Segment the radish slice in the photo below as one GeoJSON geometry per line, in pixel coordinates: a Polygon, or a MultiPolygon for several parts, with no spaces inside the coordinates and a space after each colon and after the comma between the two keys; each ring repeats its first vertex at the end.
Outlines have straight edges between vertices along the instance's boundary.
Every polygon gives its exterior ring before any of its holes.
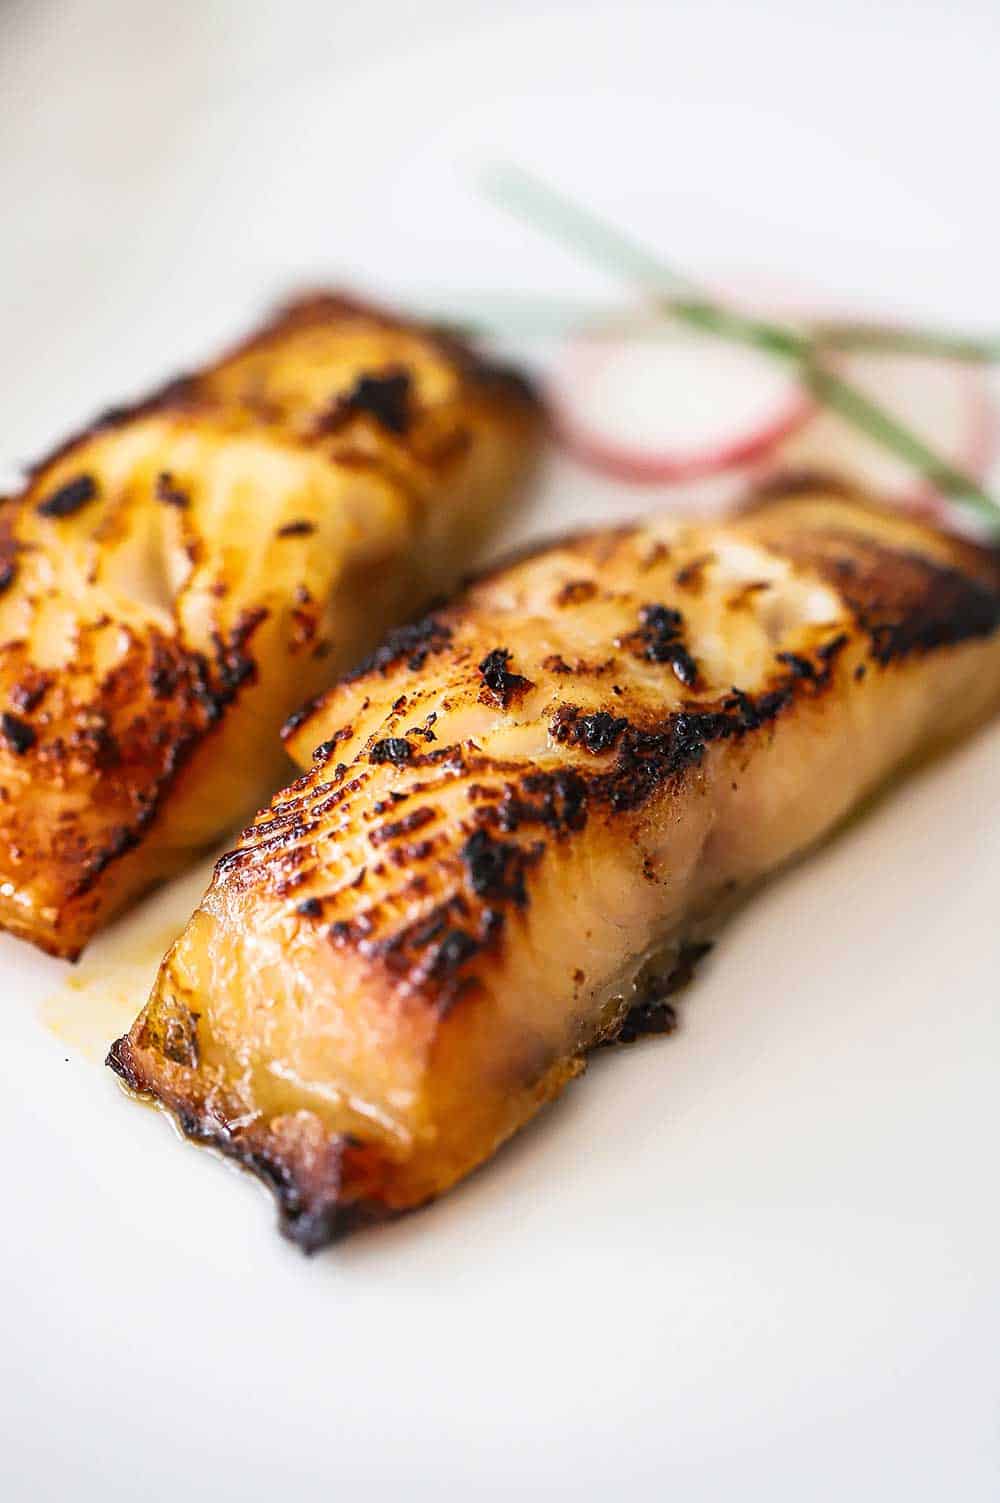
{"type": "Polygon", "coordinates": [[[558,427],[566,446],[585,462],[614,477],[641,484],[689,481],[752,461],[803,426],[816,410],[814,400],[801,388],[792,369],[764,353],[679,327],[647,326],[615,336],[576,345],[573,362],[555,391],[554,402],[558,427]]]}
{"type": "MultiPolygon", "coordinates": [[[[855,351],[830,357],[830,366],[917,435],[939,457],[976,480],[983,480],[996,456],[998,432],[997,412],[986,369],[949,360],[906,354],[855,351]]],[[[835,470],[896,504],[926,514],[942,516],[947,509],[933,482],[895,454],[828,409],[820,409],[810,422],[768,454],[765,469],[835,470]]]]}

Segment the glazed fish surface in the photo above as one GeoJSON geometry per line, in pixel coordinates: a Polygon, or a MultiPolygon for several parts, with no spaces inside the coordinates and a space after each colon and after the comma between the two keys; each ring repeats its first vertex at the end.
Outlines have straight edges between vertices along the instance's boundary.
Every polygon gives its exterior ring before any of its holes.
{"type": "Polygon", "coordinates": [[[207,895],[164,962],[148,1006],[109,1058],[126,1083],[166,1105],[189,1136],[212,1143],[262,1177],[276,1192],[285,1233],[310,1250],[364,1222],[412,1208],[440,1194],[487,1157],[581,1071],[591,1048],[664,1024],[665,1011],[648,983],[745,888],[819,839],[894,771],[971,728],[1000,705],[1000,558],[881,512],[831,485],[801,483],[722,524],[667,518],[561,542],[481,579],[456,603],[399,632],[291,728],[291,748],[309,770],[272,802],[219,864],[207,895]]]}
{"type": "Polygon", "coordinates": [[[322,294],[298,301],[229,356],[128,410],[111,412],[36,468],[23,492],[0,507],[0,926],[71,959],[111,914],[247,816],[288,774],[278,732],[286,714],[372,646],[383,632],[453,582],[514,488],[537,446],[539,407],[519,377],[481,362],[462,343],[342,297],[322,294]]]}

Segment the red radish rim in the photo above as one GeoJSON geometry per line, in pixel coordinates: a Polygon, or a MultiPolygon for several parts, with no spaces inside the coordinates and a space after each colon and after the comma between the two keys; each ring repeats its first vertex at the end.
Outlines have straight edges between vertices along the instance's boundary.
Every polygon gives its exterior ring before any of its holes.
{"type": "MultiPolygon", "coordinates": [[[[650,452],[597,435],[577,419],[556,384],[551,394],[556,430],[565,447],[585,463],[610,476],[636,484],[677,483],[693,481],[752,462],[799,429],[816,412],[817,402],[792,376],[787,403],[772,419],[726,441],[692,451],[673,449],[650,452]]],[[[592,369],[608,350],[577,340],[575,346],[581,369],[592,369]]],[[[628,327],[621,329],[622,340],[628,339],[628,327]]]]}
{"type": "MultiPolygon", "coordinates": [[[[564,398],[565,380],[551,392],[556,431],[568,451],[598,471],[631,484],[646,485],[694,481],[743,466],[756,466],[757,475],[770,473],[781,465],[780,445],[809,421],[822,407],[803,387],[791,390],[788,406],[771,421],[727,441],[688,453],[674,449],[653,452],[600,436],[574,416],[572,405],[564,398]]],[[[975,479],[983,480],[1000,453],[1000,407],[992,393],[988,372],[968,362],[954,359],[955,377],[964,387],[968,418],[964,437],[950,460],[975,479]]],[[[950,503],[930,478],[916,477],[913,485],[886,492],[886,500],[905,509],[940,519],[950,503]]],[[[575,345],[581,368],[585,371],[604,356],[602,346],[576,340],[575,345]]],[[[897,327],[904,333],[907,326],[870,315],[848,321],[886,328],[897,327]]],[[[781,316],[807,325],[822,321],[815,315],[804,320],[800,308],[785,309],[781,316]]],[[[730,295],[728,299],[736,306],[746,306],[746,300],[730,295]]],[[[620,331],[621,339],[628,339],[629,327],[625,324],[620,331]]],[[[832,364],[840,352],[830,350],[832,364]]],[[[821,320],[829,325],[832,321],[828,313],[821,320]]]]}

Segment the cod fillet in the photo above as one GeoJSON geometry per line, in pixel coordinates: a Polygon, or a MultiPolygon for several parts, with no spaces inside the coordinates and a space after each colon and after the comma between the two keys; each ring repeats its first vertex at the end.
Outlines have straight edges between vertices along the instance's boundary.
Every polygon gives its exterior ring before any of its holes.
{"type": "Polygon", "coordinates": [[[893,773],[971,729],[1000,706],[1000,557],[886,513],[833,482],[787,481],[722,524],[669,517],[561,541],[481,579],[450,607],[392,635],[375,655],[293,723],[289,744],[307,771],[273,800],[218,865],[208,893],[163,964],[149,1003],[109,1061],[131,1088],[158,1098],[191,1137],[211,1143],[264,1179],[276,1193],[284,1231],[306,1249],[434,1198],[479,1164],[580,1072],[594,1046],[665,1026],[659,982],[743,890],[824,836],[893,773]]]}
{"type": "Polygon", "coordinates": [[[230,355],[127,410],[110,412],[35,468],[24,491],[0,504],[0,926],[70,959],[113,914],[251,813],[289,774],[277,731],[290,710],[333,680],[391,626],[452,584],[515,487],[537,447],[540,410],[523,380],[482,362],[457,341],[339,296],[320,295],[299,301],[230,355]]]}

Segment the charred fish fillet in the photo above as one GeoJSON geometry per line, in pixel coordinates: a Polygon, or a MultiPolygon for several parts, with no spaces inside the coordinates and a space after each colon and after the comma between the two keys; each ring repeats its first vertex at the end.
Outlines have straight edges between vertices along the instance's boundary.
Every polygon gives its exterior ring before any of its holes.
{"type": "Polygon", "coordinates": [[[588,1050],[664,1020],[643,1002],[642,983],[655,959],[674,954],[740,891],[819,839],[894,771],[973,727],[1000,705],[1000,558],[878,511],[832,488],[806,488],[714,526],[670,518],[562,542],[482,579],[453,605],[398,633],[292,728],[291,751],[310,769],[272,802],[219,864],[207,896],[163,964],[149,1004],[109,1060],[130,1087],[158,1098],[191,1137],[213,1143],[275,1189],[285,1233],[310,1250],[362,1223],[428,1202],[479,1164],[582,1070],[588,1050]]]}
{"type": "Polygon", "coordinates": [[[296,302],[233,353],[127,410],[111,412],[34,469],[25,490],[0,508],[0,925],[53,953],[72,958],[112,914],[250,813],[287,774],[278,731],[289,710],[328,684],[393,624],[454,582],[536,451],[540,408],[515,374],[485,364],[457,341],[339,296],[321,294],[296,302]]]}

